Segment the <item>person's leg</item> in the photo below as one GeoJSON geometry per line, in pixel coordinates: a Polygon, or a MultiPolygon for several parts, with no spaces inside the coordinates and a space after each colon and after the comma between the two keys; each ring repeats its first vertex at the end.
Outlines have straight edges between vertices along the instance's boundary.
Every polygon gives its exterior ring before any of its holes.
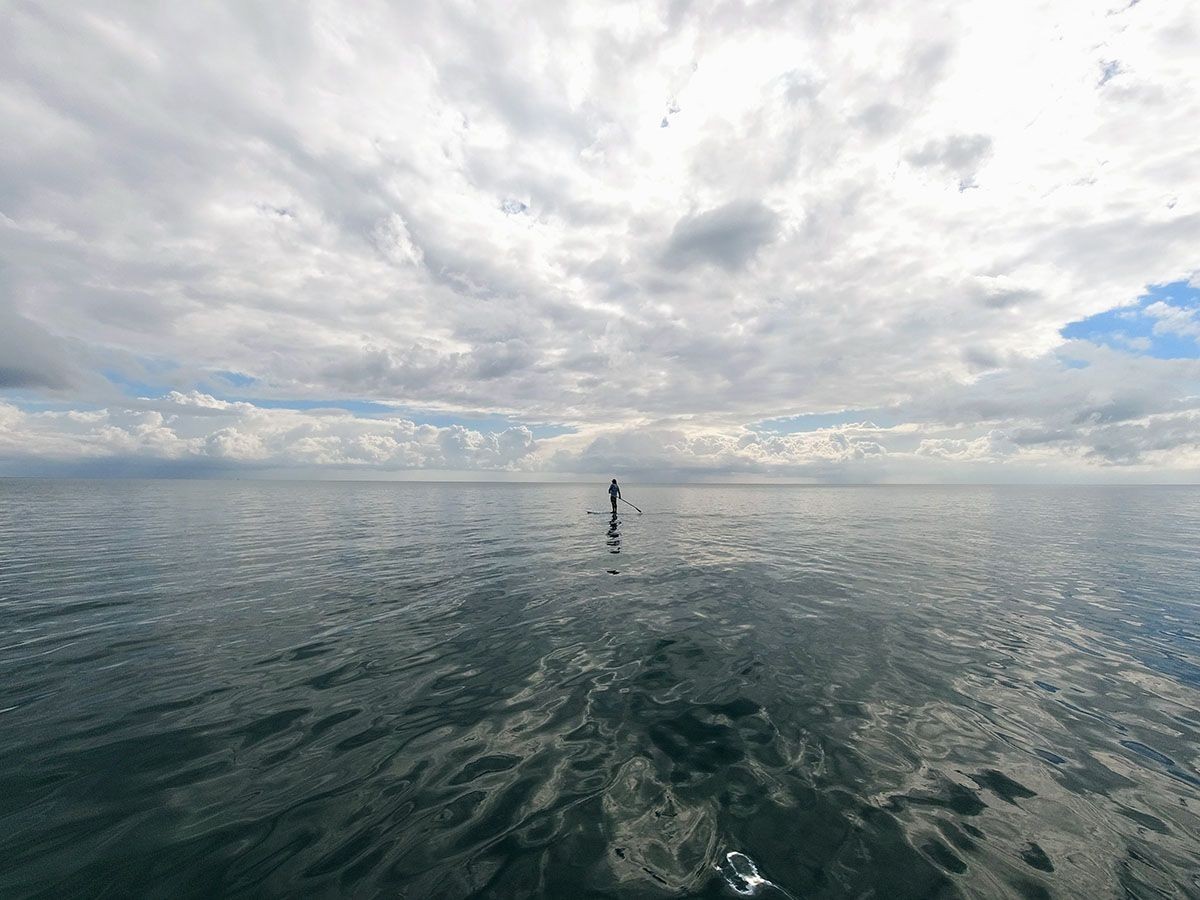
{"type": "Polygon", "coordinates": [[[610,495],[610,499],[613,513],[615,514],[617,511],[617,499],[615,495],[610,495]]]}

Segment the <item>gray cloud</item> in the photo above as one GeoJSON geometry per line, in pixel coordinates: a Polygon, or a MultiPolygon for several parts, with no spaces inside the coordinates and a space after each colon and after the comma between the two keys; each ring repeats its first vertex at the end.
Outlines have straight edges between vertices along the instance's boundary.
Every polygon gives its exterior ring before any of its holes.
{"type": "Polygon", "coordinates": [[[906,157],[911,164],[922,167],[939,167],[955,174],[973,171],[991,151],[993,141],[987,135],[975,134],[973,135],[953,135],[940,139],[931,140],[920,148],[909,153],[906,157]]]}
{"type": "Polygon", "coordinates": [[[921,168],[936,169],[954,177],[958,182],[960,190],[975,186],[975,178],[980,167],[992,152],[993,138],[980,134],[951,135],[944,138],[931,140],[906,155],[906,159],[911,165],[921,168]]]}
{"type": "Polygon", "coordinates": [[[751,200],[735,201],[698,214],[685,216],[676,223],[663,256],[664,263],[671,268],[684,268],[696,265],[710,264],[732,271],[744,267],[760,249],[775,238],[779,223],[778,216],[761,202],[751,200]]]}
{"type": "Polygon", "coordinates": [[[0,390],[37,388],[63,390],[78,384],[80,377],[71,349],[68,345],[31,321],[0,306],[0,390]]]}

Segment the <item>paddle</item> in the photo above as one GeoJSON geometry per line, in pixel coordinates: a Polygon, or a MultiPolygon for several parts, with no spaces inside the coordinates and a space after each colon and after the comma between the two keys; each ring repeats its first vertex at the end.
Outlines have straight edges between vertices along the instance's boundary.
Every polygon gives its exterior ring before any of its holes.
{"type": "Polygon", "coordinates": [[[623,498],[617,498],[631,506],[641,514],[643,512],[637,506],[628,501],[623,498]]]}

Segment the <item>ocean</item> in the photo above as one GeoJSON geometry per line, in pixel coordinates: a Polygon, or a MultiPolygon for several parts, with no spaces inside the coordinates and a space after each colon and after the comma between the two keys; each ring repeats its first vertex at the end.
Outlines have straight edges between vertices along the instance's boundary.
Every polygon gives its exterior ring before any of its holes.
{"type": "Polygon", "coordinates": [[[607,514],[606,485],[2,480],[0,488],[0,897],[878,897],[1200,897],[1200,489],[1184,487],[806,487],[622,485],[643,515],[624,505],[616,523],[607,514]]]}

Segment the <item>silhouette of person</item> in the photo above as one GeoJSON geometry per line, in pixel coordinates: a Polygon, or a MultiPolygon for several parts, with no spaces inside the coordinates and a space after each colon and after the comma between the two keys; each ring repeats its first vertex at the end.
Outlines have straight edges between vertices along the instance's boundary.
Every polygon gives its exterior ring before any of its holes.
{"type": "Polygon", "coordinates": [[[617,501],[621,496],[620,488],[615,477],[608,488],[609,492],[612,510],[614,517],[617,513],[617,501]]]}

